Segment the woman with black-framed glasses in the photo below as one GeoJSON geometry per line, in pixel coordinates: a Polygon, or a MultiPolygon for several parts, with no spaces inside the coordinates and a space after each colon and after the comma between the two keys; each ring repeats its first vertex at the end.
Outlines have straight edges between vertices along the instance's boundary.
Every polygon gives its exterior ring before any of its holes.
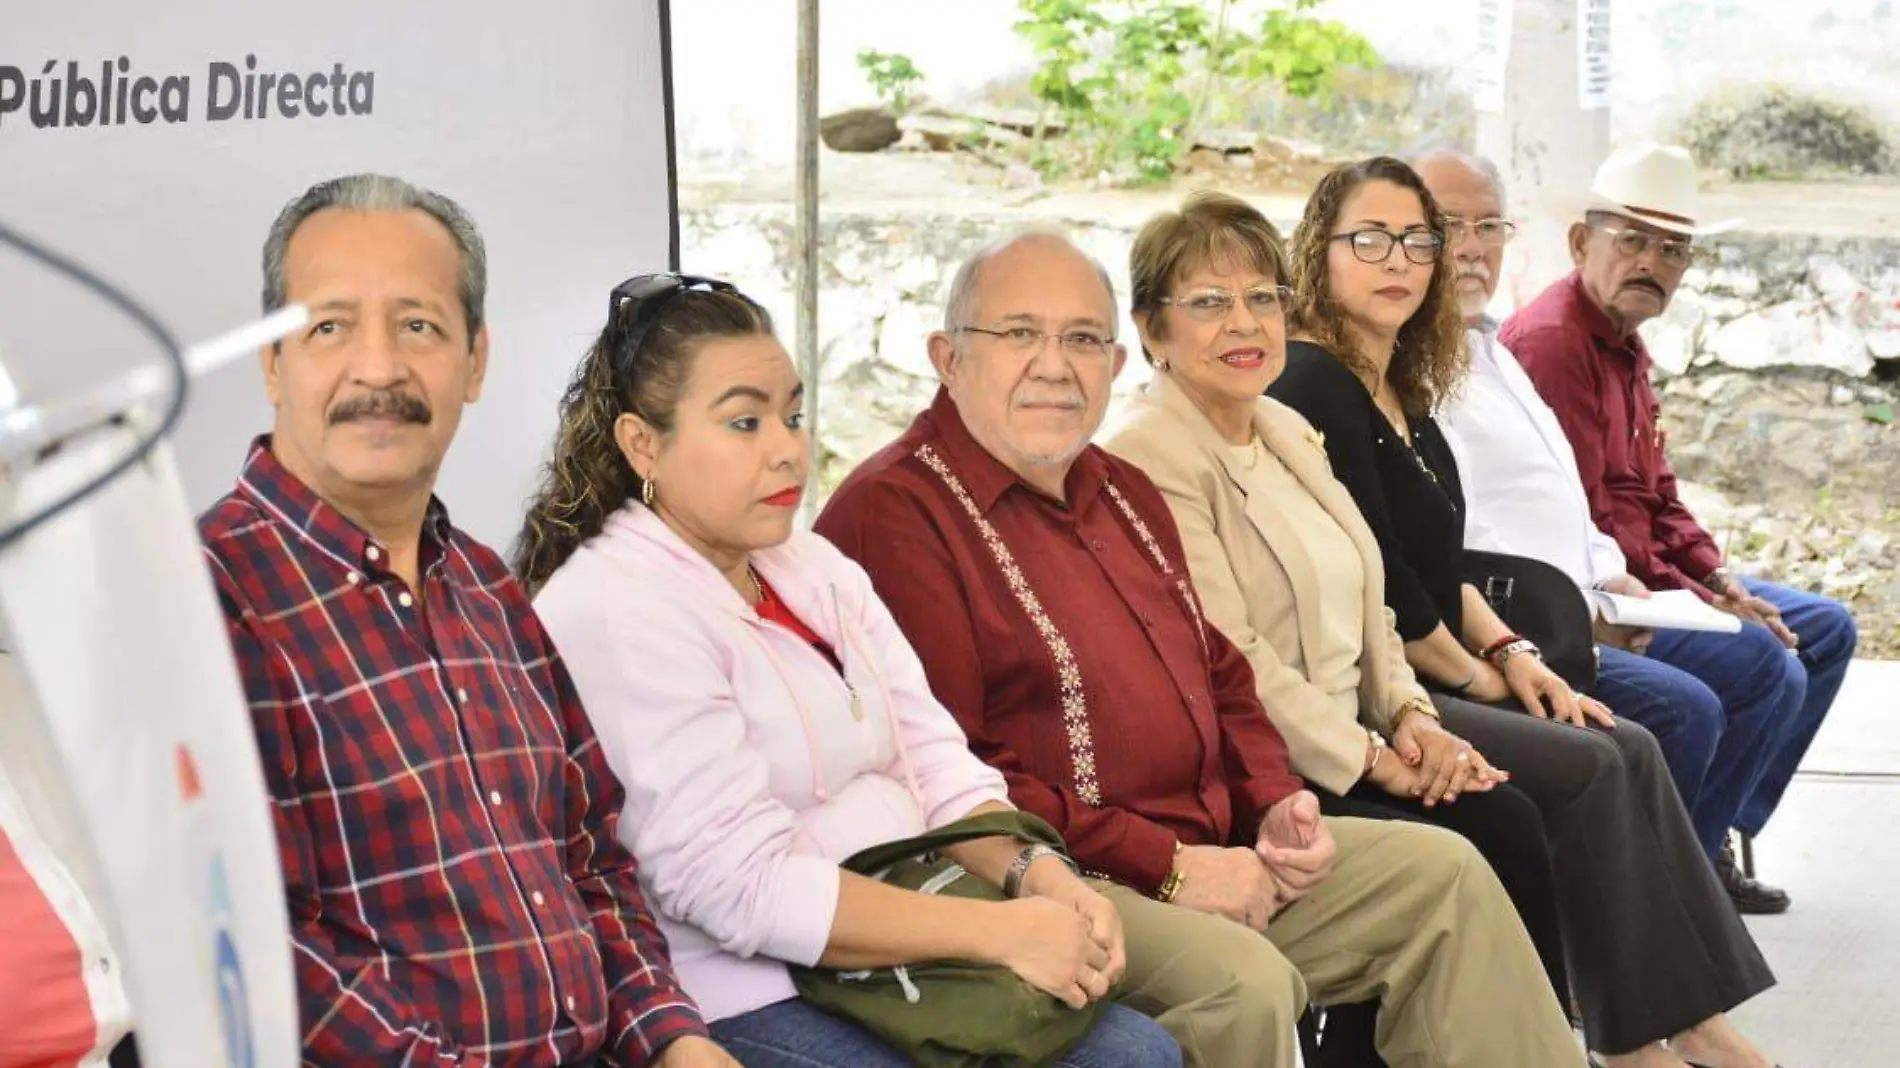
{"type": "MultiPolygon", "coordinates": [[[[1535,645],[1508,631],[1479,593],[1463,581],[1464,498],[1457,464],[1432,414],[1466,374],[1462,315],[1436,221],[1444,217],[1419,175],[1399,160],[1381,157],[1340,168],[1323,178],[1309,201],[1290,253],[1297,303],[1287,368],[1268,393],[1301,413],[1321,431],[1335,476],[1347,487],[1378,543],[1386,575],[1386,598],[1411,667],[1430,690],[1445,727],[1511,772],[1510,785],[1535,802],[1547,830],[1562,948],[1588,1044],[1613,1068],[1683,1068],[1687,1063],[1663,1044],[1689,1031],[1730,1028],[1724,1013],[1773,983],[1772,975],[1710,868],[1653,736],[1567,685],[1543,663],[1535,645]]],[[[1340,815],[1391,802],[1356,789],[1335,801],[1340,815]]]]}

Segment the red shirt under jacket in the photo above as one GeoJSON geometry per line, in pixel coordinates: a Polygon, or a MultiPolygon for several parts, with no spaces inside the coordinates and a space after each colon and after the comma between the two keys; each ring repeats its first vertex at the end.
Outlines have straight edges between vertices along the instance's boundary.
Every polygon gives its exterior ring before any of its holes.
{"type": "Polygon", "coordinates": [[[1546,403],[1553,409],[1573,448],[1596,526],[1617,541],[1631,574],[1653,589],[1689,589],[1705,599],[1713,598],[1701,581],[1722,564],[1722,551],[1679,499],[1676,479],[1665,455],[1666,437],[1658,427],[1659,403],[1648,378],[1652,360],[1640,336],[1619,337],[1608,316],[1584,292],[1579,274],[1574,273],[1550,287],[1504,323],[1498,337],[1522,365],[1546,403]]]}
{"type": "Polygon", "coordinates": [[[1267,808],[1304,785],[1290,770],[1284,742],[1264,715],[1245,658],[1199,614],[1176,528],[1161,496],[1141,471],[1093,446],[1083,452],[1069,474],[1064,505],[1023,482],[973,440],[945,393],[938,398],[897,441],[867,461],[835,492],[815,528],[863,565],[922,659],[935,694],[955,714],[978,755],[1005,773],[1013,802],[1056,826],[1083,867],[1150,894],[1168,877],[1176,841],[1191,845],[1251,845],[1267,808]]]}

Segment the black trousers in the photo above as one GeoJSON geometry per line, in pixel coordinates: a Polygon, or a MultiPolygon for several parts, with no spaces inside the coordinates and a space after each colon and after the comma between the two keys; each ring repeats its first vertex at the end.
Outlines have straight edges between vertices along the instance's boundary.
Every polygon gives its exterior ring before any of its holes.
{"type": "Polygon", "coordinates": [[[1738,1005],[1774,985],[1774,977],[1707,861],[1653,735],[1638,723],[1622,718],[1613,730],[1570,725],[1447,697],[1435,697],[1446,727],[1475,744],[1493,764],[1513,773],[1511,785],[1532,798],[1542,814],[1551,848],[1558,908],[1572,984],[1592,1049],[1618,1055],[1671,1036],[1738,1005]]]}

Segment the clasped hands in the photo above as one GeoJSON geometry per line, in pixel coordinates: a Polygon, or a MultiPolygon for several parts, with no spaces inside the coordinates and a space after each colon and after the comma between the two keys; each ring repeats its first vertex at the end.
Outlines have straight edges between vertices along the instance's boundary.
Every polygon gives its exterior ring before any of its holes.
{"type": "Polygon", "coordinates": [[[1268,810],[1253,847],[1186,846],[1175,860],[1184,877],[1172,904],[1228,918],[1256,931],[1264,931],[1278,910],[1314,890],[1331,872],[1337,846],[1321,818],[1318,800],[1311,792],[1302,790],[1282,799],[1268,810]]]}

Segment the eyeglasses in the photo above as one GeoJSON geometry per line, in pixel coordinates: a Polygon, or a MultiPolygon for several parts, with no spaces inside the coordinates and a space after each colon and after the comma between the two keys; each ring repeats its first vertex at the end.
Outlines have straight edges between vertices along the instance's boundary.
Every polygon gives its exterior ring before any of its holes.
{"type": "Polygon", "coordinates": [[[1686,268],[1695,259],[1696,251],[1691,241],[1671,238],[1664,238],[1649,232],[1630,228],[1616,227],[1596,222],[1589,222],[1591,227],[1611,236],[1614,248],[1621,256],[1631,259],[1641,258],[1654,244],[1661,262],[1673,268],[1686,268]]]}
{"type": "Polygon", "coordinates": [[[1457,216],[1444,216],[1441,221],[1445,244],[1449,247],[1460,244],[1468,232],[1474,232],[1481,243],[1488,247],[1502,247],[1515,237],[1516,225],[1503,217],[1491,216],[1472,220],[1457,216]]]}
{"type": "MultiPolygon", "coordinates": [[[[1176,307],[1189,318],[1203,322],[1223,321],[1230,315],[1240,299],[1228,290],[1212,287],[1192,291],[1184,296],[1158,298],[1157,303],[1176,307]]],[[[1291,289],[1287,285],[1249,288],[1244,297],[1249,312],[1258,319],[1282,319],[1291,300],[1291,289]]]]}
{"type": "Polygon", "coordinates": [[[609,321],[614,321],[623,305],[630,301],[638,302],[634,317],[625,327],[630,330],[651,319],[657,310],[678,293],[691,289],[737,295],[739,290],[731,284],[714,278],[668,272],[633,276],[614,287],[610,294],[609,321]]]}
{"type": "Polygon", "coordinates": [[[1113,338],[1103,338],[1089,331],[1042,332],[1021,325],[998,330],[966,325],[954,329],[952,333],[974,333],[997,339],[1006,350],[1019,355],[1027,355],[1040,352],[1052,338],[1064,354],[1078,358],[1106,356],[1114,342],[1113,338]]]}
{"type": "Polygon", "coordinates": [[[1370,228],[1333,235],[1332,241],[1347,241],[1355,258],[1366,264],[1383,264],[1389,259],[1395,247],[1402,247],[1407,260],[1416,265],[1427,265],[1435,263],[1444,246],[1444,240],[1440,234],[1430,230],[1418,229],[1397,233],[1370,228]]]}

